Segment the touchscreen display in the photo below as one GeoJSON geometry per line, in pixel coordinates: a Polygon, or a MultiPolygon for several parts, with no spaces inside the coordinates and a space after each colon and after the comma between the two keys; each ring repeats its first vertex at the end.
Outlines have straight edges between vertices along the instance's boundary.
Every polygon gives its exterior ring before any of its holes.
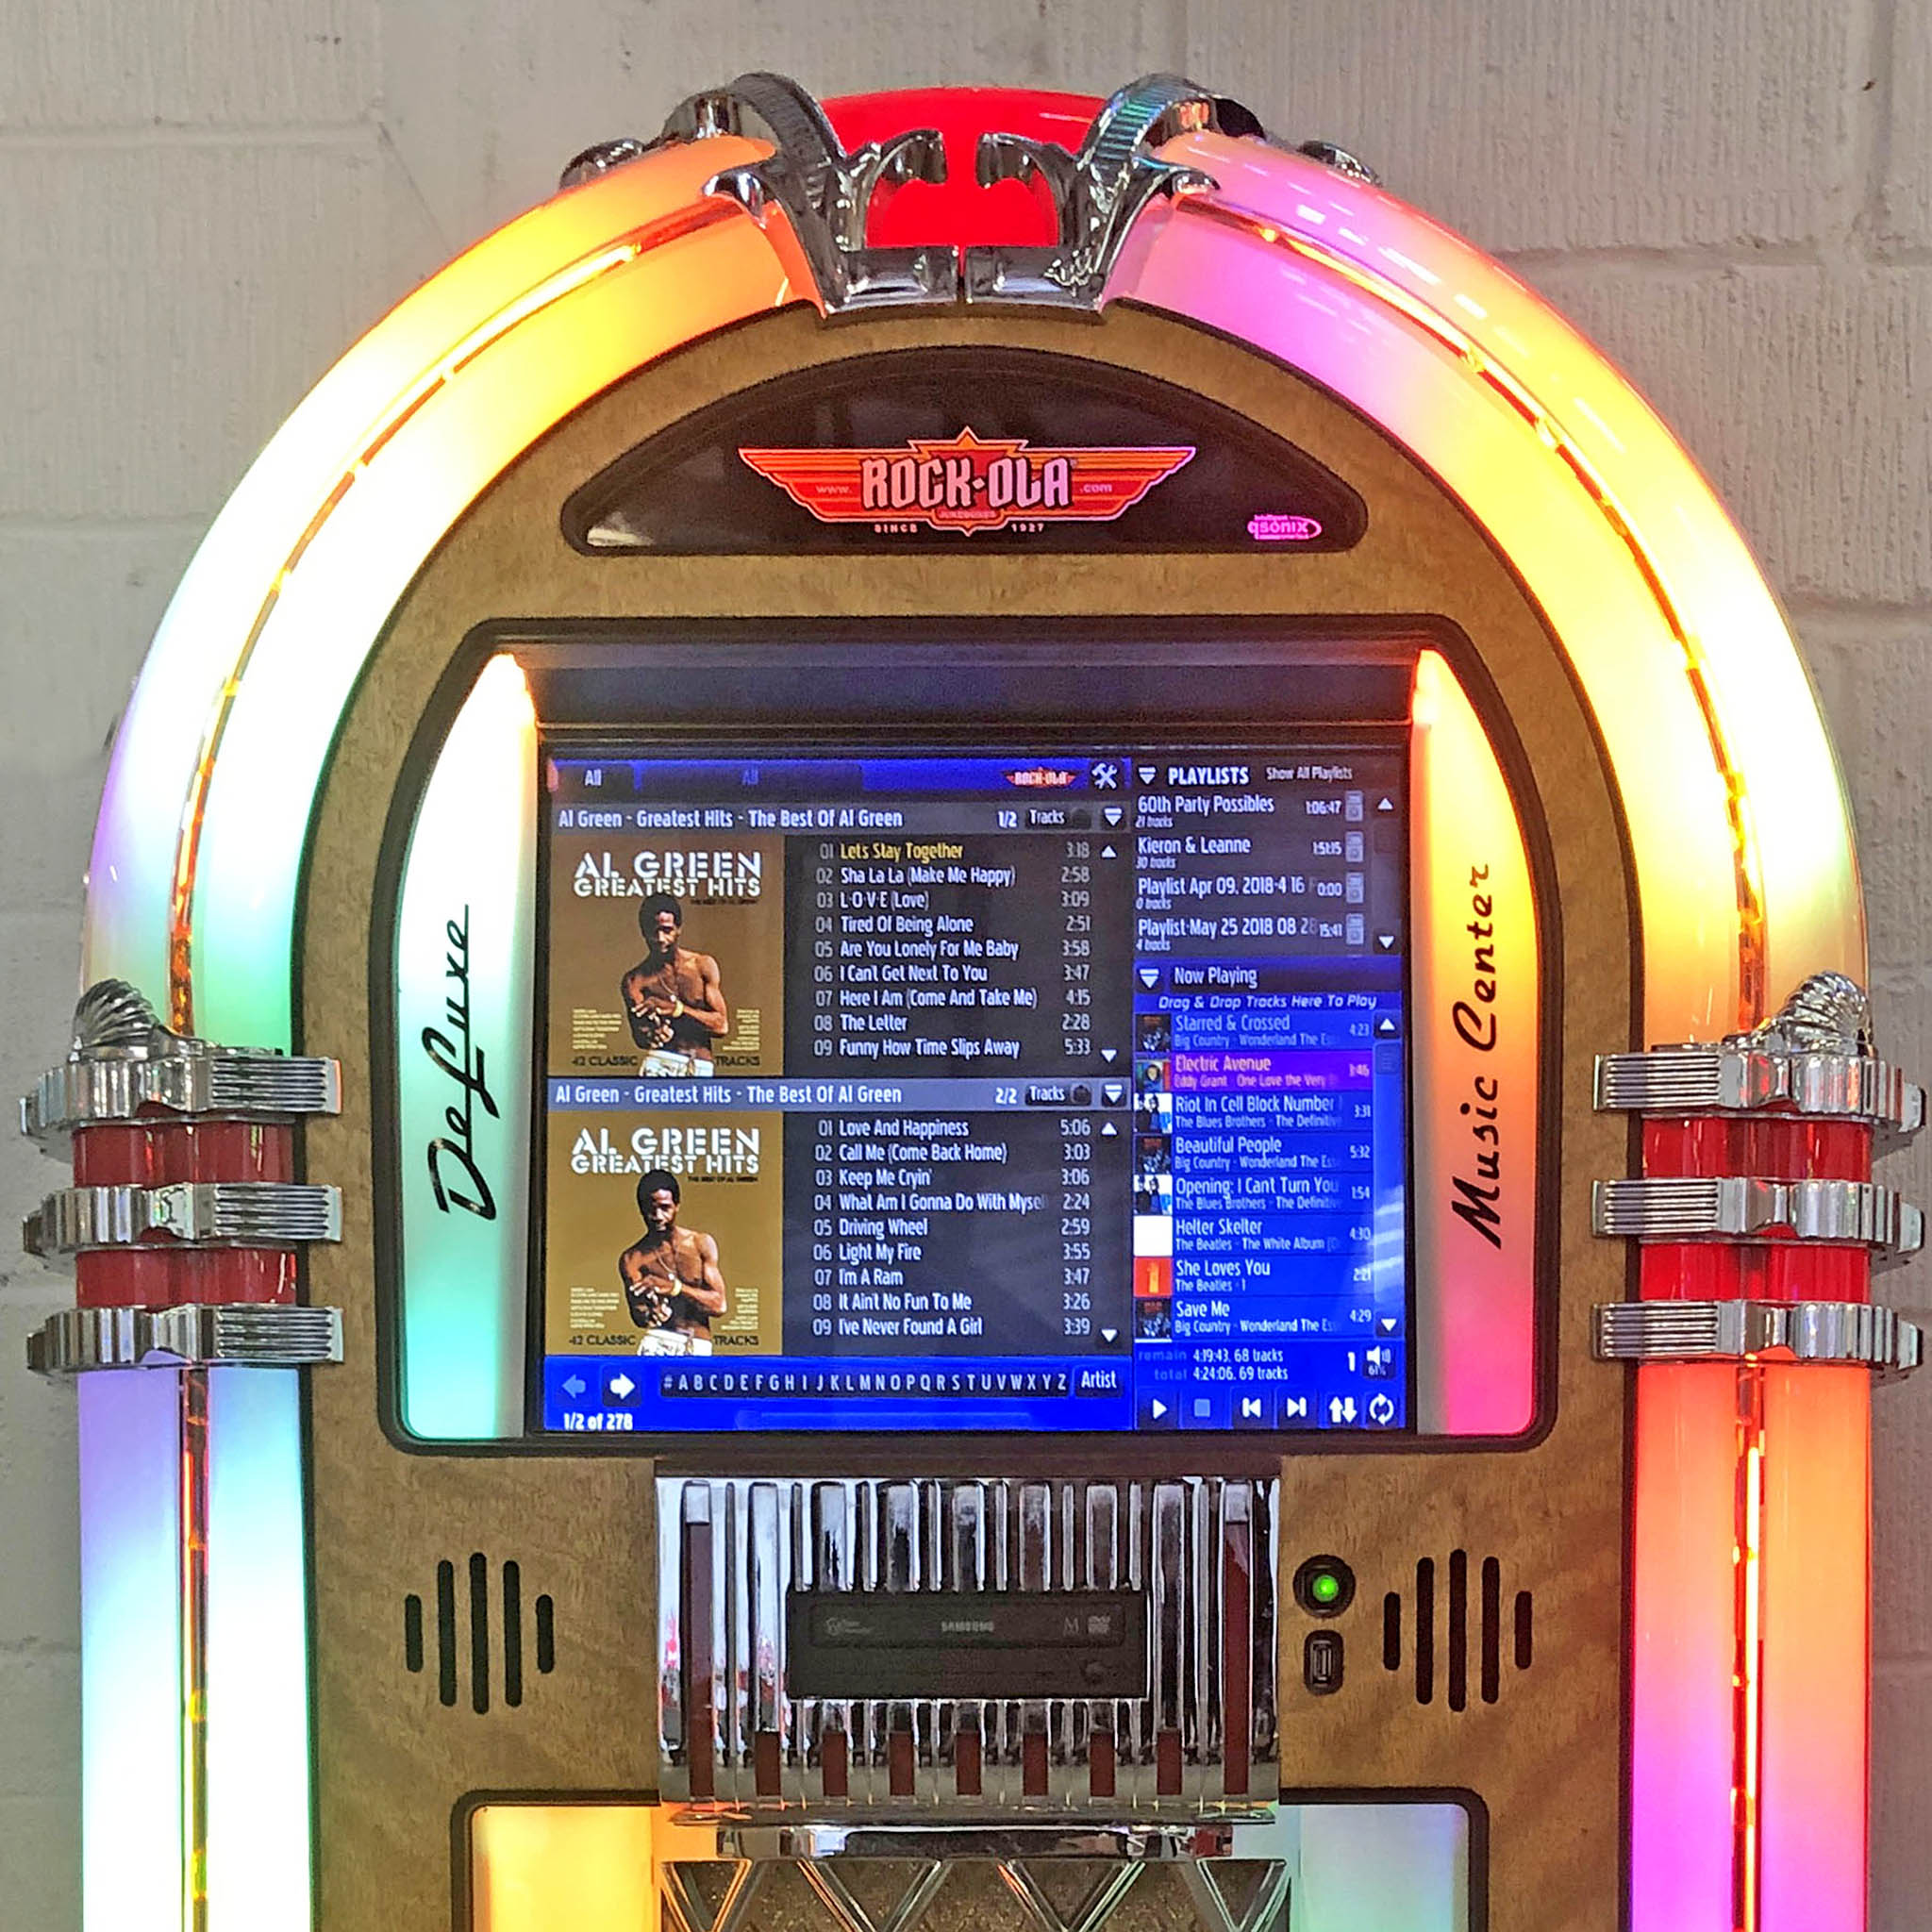
{"type": "Polygon", "coordinates": [[[1242,741],[816,745],[809,757],[701,742],[551,743],[545,762],[541,1414],[544,1427],[571,1432],[1391,1430],[1408,1425],[1405,967],[1407,899],[1406,746],[1399,732],[1323,730],[1242,741]]]}

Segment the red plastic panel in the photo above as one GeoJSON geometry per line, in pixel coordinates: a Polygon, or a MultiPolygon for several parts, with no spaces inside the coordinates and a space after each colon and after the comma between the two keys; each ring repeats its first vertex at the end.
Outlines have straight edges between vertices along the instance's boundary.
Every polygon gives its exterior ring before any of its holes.
{"type": "Polygon", "coordinates": [[[995,129],[1077,149],[1102,102],[1097,97],[1007,89],[925,89],[845,97],[824,103],[824,110],[847,150],[914,128],[937,127],[944,139],[948,177],[941,186],[919,182],[880,188],[868,211],[867,242],[875,247],[951,242],[961,247],[982,244],[1045,245],[1058,239],[1051,198],[1042,183],[1002,182],[983,190],[976,182],[976,149],[980,134],[995,129]]]}
{"type": "MultiPolygon", "coordinates": [[[[237,1122],[191,1122],[158,1115],[137,1123],[82,1129],[73,1135],[74,1177],[77,1186],[127,1185],[149,1187],[177,1182],[289,1181],[293,1178],[293,1128],[237,1122]]],[[[244,1249],[193,1250],[158,1236],[136,1249],[87,1251],[76,1257],[76,1299],[82,1307],[161,1307],[191,1303],[292,1303],[295,1297],[295,1259],[287,1251],[244,1249]]]]}
{"type": "MultiPolygon", "coordinates": [[[[1747,1176],[1767,1179],[1837,1178],[1869,1181],[1872,1169],[1872,1129],[1857,1123],[1807,1121],[1790,1117],[1710,1117],[1646,1120],[1643,1128],[1643,1173],[1649,1176],[1747,1176]]],[[[1749,1243],[1648,1243],[1641,1251],[1641,1291],[1644,1299],[1868,1301],[1870,1294],[1871,1257],[1864,1247],[1801,1244],[1790,1241],[1749,1243]]]]}

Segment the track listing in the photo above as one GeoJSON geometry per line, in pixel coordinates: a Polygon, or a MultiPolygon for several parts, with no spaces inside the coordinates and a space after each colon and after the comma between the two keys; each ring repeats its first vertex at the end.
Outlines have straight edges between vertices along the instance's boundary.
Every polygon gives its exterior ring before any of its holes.
{"type": "Polygon", "coordinates": [[[788,1039],[809,1041],[810,1070],[942,1074],[998,1070],[1055,1072],[1096,1058],[1096,1041],[1119,1037],[1129,999],[1125,982],[1094,975],[1095,936],[1120,931],[1134,900],[1130,840],[1053,829],[989,835],[862,837],[795,841],[787,858],[787,897],[809,913],[788,927],[788,1039]]]}

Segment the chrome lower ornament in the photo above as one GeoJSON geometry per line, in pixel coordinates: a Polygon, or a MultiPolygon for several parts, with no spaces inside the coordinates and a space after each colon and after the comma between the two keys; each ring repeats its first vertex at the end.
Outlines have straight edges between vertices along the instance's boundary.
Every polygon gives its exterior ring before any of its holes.
{"type": "Polygon", "coordinates": [[[82,1307],[60,1310],[27,1339],[27,1364],[36,1373],[52,1375],[96,1371],[229,1365],[266,1368],[285,1368],[337,1363],[342,1359],[341,1316],[334,1308],[256,1304],[188,1305],[161,1308],[82,1307]]]}
{"type": "MultiPolygon", "coordinates": [[[[793,1861],[829,1932],[913,1932],[960,1866],[988,1861],[1034,1932],[1101,1932],[1155,1860],[1175,1860],[1198,1932],[1288,1932],[1292,1871],[1272,1845],[1241,1846],[1226,1834],[1141,1834],[1134,1841],[1096,1832],[1008,1834],[1025,1847],[1001,1854],[942,1825],[925,1825],[903,1841],[866,1852],[804,1829],[782,1835],[788,1849],[725,1850],[736,1868],[721,1891],[699,1886],[700,1863],[670,1862],[663,1865],[662,1917],[666,1932],[744,1932],[752,1922],[751,1906],[784,1861],[793,1861]],[[861,1903],[839,1868],[848,1856],[889,1858],[907,1874],[897,1896],[883,1911],[861,1903]],[[1068,1914],[1055,1902],[1035,1873],[1059,1859],[1107,1861],[1068,1914]],[[1257,1874],[1243,1905],[1237,1907],[1216,1863],[1248,1863],[1257,1874]]],[[[1158,1923],[1173,1925],[1167,1911],[1158,1923]]]]}
{"type": "Polygon", "coordinates": [[[1899,1379],[1920,1367],[1923,1337],[1919,1325],[1886,1307],[1858,1303],[1734,1301],[1702,1302],[1657,1300],[1602,1304],[1593,1309],[1592,1351],[1598,1360],[1641,1363],[1705,1361],[1778,1361],[1866,1367],[1880,1380],[1899,1379]]]}

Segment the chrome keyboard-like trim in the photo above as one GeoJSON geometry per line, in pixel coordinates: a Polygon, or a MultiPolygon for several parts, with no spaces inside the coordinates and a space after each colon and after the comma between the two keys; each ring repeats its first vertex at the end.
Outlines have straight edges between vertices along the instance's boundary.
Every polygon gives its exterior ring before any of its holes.
{"type": "Polygon", "coordinates": [[[667,1801],[847,1814],[856,1808],[949,1814],[1025,1811],[1092,1816],[1245,1810],[1274,1796],[1276,1750],[1274,1560],[1278,1482],[1268,1478],[1194,1476],[1114,1482],[1038,1478],[658,1478],[660,1790],[667,1801]],[[791,1697],[786,1680],[786,1602],[791,1591],[1146,1591],[1149,1602],[1152,1682],[1141,1699],[836,1700],[791,1697]],[[1225,1789],[1223,1645],[1231,1637],[1247,1661],[1247,1790],[1225,1789]],[[981,1740],[981,1792],[970,1797],[954,1793],[955,1741],[976,1724],[981,1740]],[[1091,1795],[1088,1744],[1097,1729],[1114,1735],[1115,1794],[1091,1795]],[[895,1729],[912,1732],[915,1773],[912,1799],[890,1791],[889,1739],[895,1729]],[[836,1730],[847,1740],[847,1796],[827,1799],[822,1784],[823,1739],[836,1730]],[[692,1715],[709,1709],[713,1743],[711,1776],[693,1789],[689,1744],[692,1715]],[[1023,1791],[1022,1741],[1029,1731],[1046,1734],[1047,1791],[1023,1791]],[[1162,1730],[1179,1734],[1181,1790],[1158,1793],[1156,1757],[1162,1730]],[[758,1793],[753,1755],[759,1731],[777,1735],[779,1790],[758,1793]],[[1228,1577],[1243,1584],[1249,1610],[1239,1631],[1229,1631],[1228,1577]]]}

